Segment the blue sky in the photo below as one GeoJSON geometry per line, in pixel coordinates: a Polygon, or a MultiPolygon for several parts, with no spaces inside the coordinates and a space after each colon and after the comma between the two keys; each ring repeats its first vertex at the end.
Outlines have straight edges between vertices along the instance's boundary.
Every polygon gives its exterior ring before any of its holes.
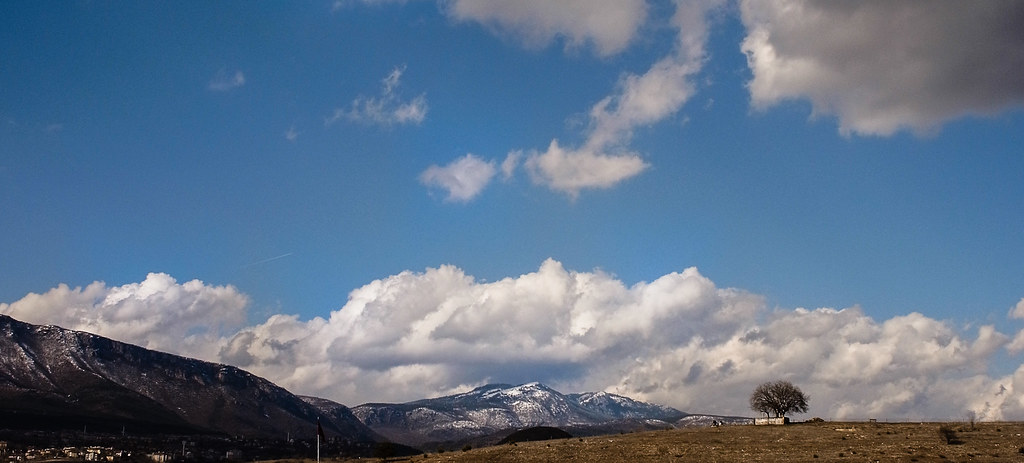
{"type": "MultiPolygon", "coordinates": [[[[275,314],[294,314],[296,325],[339,316],[354,290],[409,274],[425,278],[448,264],[480,285],[541,273],[549,258],[574,275],[602,275],[628,288],[694,267],[720,291],[733,287],[759,301],[752,324],[802,308],[850,309],[879,325],[917,312],[973,343],[979,326],[995,326],[1005,347],[1023,325],[1010,314],[1024,297],[1024,94],[1019,3],[991,2],[971,13],[926,2],[820,4],[797,2],[648,2],[492,2],[456,1],[256,3],[6,2],[0,8],[0,301],[8,314],[30,293],[53,295],[62,283],[73,293],[100,281],[106,290],[135,287],[152,272],[244,295],[232,315],[219,335],[220,351],[235,330],[253,330],[275,314]],[[882,20],[903,14],[918,18],[901,28],[882,20]]],[[[453,390],[486,380],[534,380],[484,372],[460,374],[424,390],[398,390],[385,400],[453,390]]],[[[985,351],[983,372],[993,382],[1020,366],[1019,347],[985,351]]],[[[646,389],[611,380],[552,375],[549,382],[643,394],[646,389]]],[[[367,397],[368,391],[330,392],[347,403],[367,397]]],[[[219,323],[197,317],[185,334],[219,323]]],[[[287,378],[255,364],[247,366],[287,384],[287,378]]],[[[82,324],[101,331],[105,317],[82,324]]]]}

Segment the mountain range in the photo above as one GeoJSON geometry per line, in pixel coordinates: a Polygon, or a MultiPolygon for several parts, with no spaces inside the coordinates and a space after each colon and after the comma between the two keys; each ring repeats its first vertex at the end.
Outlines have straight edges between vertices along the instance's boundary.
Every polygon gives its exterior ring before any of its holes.
{"type": "Polygon", "coordinates": [[[353,408],[352,412],[365,424],[378,433],[395,441],[422,447],[444,444],[452,445],[464,442],[498,441],[512,430],[538,426],[551,426],[573,431],[578,435],[675,427],[673,423],[689,415],[673,408],[637,401],[623,396],[602,392],[565,395],[540,383],[528,383],[523,385],[493,384],[482,386],[465,393],[398,404],[364,404],[353,408]]]}
{"type": "Polygon", "coordinates": [[[90,430],[109,433],[156,434],[198,434],[283,439],[287,436],[312,440],[319,422],[328,436],[348,442],[391,442],[422,447],[467,443],[494,444],[514,430],[538,426],[555,426],[579,436],[689,426],[709,425],[714,421],[742,424],[750,419],[687,414],[675,409],[605,392],[563,394],[542,384],[488,384],[465,393],[398,404],[370,403],[351,408],[328,399],[298,396],[270,382],[235,367],[150,350],[89,333],[52,326],[31,325],[0,314],[0,428],[30,430],[90,430]]]}

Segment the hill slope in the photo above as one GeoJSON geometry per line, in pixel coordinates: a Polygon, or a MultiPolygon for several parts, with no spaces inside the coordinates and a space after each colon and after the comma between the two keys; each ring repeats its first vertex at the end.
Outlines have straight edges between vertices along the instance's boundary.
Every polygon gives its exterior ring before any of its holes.
{"type": "Polygon", "coordinates": [[[81,429],[84,425],[95,431],[142,433],[215,433],[253,437],[315,436],[317,418],[321,417],[326,432],[357,441],[373,441],[378,437],[358,421],[342,415],[328,416],[284,389],[238,368],[153,351],[88,333],[51,326],[30,325],[0,314],[0,414],[2,426],[26,429],[81,429]]]}

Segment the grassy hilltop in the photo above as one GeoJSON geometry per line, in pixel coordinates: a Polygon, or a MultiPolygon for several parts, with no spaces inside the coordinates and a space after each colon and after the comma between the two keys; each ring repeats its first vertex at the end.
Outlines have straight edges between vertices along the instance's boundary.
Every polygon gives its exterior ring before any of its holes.
{"type": "Polygon", "coordinates": [[[386,461],[436,462],[682,462],[899,462],[1024,461],[1024,423],[979,423],[972,427],[969,423],[915,423],[821,422],[778,426],[730,426],[718,428],[693,428],[523,443],[468,450],[448,449],[442,453],[432,451],[425,455],[391,459],[386,461]]]}

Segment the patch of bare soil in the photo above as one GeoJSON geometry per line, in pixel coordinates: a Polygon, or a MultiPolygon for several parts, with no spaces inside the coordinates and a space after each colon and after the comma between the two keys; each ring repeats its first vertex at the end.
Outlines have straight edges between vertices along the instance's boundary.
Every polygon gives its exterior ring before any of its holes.
{"type": "Polygon", "coordinates": [[[729,426],[717,428],[696,428],[523,443],[468,450],[456,449],[385,461],[432,462],[785,462],[899,462],[1024,461],[1024,423],[982,423],[972,426],[968,423],[850,423],[823,422],[794,424],[785,426],[729,426]]]}

